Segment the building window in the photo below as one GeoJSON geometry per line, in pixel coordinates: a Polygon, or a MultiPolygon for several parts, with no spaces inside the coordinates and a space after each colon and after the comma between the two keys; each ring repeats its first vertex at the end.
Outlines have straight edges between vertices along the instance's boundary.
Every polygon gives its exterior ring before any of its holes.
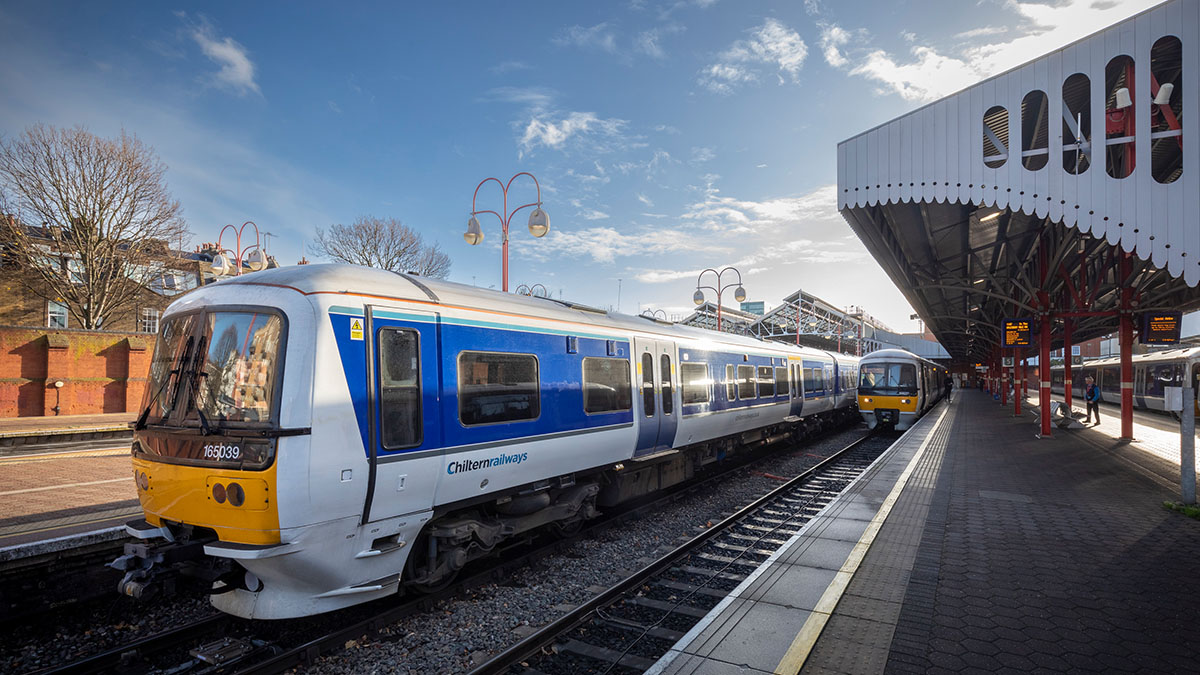
{"type": "Polygon", "coordinates": [[[468,426],[536,419],[540,414],[540,397],[537,359],[532,355],[503,353],[461,352],[458,361],[458,383],[459,419],[464,426],[468,426]]]}
{"type": "Polygon", "coordinates": [[[159,320],[161,312],[153,308],[143,308],[141,314],[139,325],[140,332],[149,333],[158,333],[158,328],[159,320]]]}
{"type": "Polygon", "coordinates": [[[1106,106],[1105,117],[1107,172],[1112,178],[1123,179],[1131,174],[1135,167],[1135,106],[1133,102],[1137,100],[1134,77],[1134,60],[1126,55],[1120,55],[1110,60],[1106,68],[1106,106]]]}
{"type": "Polygon", "coordinates": [[[47,326],[51,328],[67,328],[68,324],[68,313],[65,305],[54,301],[47,301],[47,326]]]}
{"type": "Polygon", "coordinates": [[[1008,157],[1009,127],[1007,110],[1002,106],[993,106],[986,111],[983,120],[983,158],[985,165],[989,168],[999,168],[1003,166],[1008,157]]]}
{"type": "Polygon", "coordinates": [[[1046,94],[1040,90],[1032,90],[1024,97],[1021,108],[1022,120],[1022,164],[1026,170],[1035,171],[1044,168],[1048,162],[1049,144],[1049,126],[1047,114],[1048,103],[1046,94]]]}
{"type": "Polygon", "coordinates": [[[1075,73],[1066,79],[1062,88],[1064,111],[1062,127],[1063,135],[1063,169],[1071,174],[1077,175],[1085,172],[1090,165],[1091,150],[1090,81],[1088,77],[1081,73],[1075,73]]]}
{"type": "Polygon", "coordinates": [[[590,358],[583,358],[583,391],[584,409],[587,414],[627,411],[632,408],[632,399],[630,365],[626,359],[614,358],[590,358]]]}
{"type": "Polygon", "coordinates": [[[1182,119],[1183,82],[1182,73],[1182,46],[1178,37],[1166,36],[1157,40],[1150,51],[1151,91],[1150,117],[1152,174],[1156,182],[1167,184],[1178,180],[1182,173],[1183,158],[1182,119]]]}

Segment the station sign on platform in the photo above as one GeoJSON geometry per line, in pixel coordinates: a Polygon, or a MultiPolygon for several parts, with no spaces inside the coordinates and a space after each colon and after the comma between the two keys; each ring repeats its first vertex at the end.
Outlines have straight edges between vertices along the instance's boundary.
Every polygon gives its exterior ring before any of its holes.
{"type": "Polygon", "coordinates": [[[1141,318],[1140,343],[1145,344],[1178,344],[1180,337],[1182,317],[1182,312],[1145,312],[1141,318]]]}
{"type": "Polygon", "coordinates": [[[1005,319],[1003,323],[1004,342],[1002,347],[1023,347],[1030,346],[1031,334],[1031,320],[1022,318],[1016,318],[1012,319],[1005,319]]]}

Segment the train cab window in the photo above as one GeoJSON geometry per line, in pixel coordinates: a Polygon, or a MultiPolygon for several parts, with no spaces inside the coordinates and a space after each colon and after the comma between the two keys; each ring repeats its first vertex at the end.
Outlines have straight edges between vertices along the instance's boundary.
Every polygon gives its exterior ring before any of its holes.
{"type": "Polygon", "coordinates": [[[859,393],[865,395],[915,395],[917,391],[917,372],[915,366],[910,363],[897,363],[876,362],[864,364],[860,368],[859,393]]]}
{"type": "Polygon", "coordinates": [[[680,371],[681,379],[682,405],[709,403],[709,386],[711,382],[708,376],[707,365],[702,363],[681,363],[680,371]]]}
{"type": "Polygon", "coordinates": [[[660,356],[662,388],[662,410],[664,415],[671,415],[673,411],[673,378],[671,358],[668,354],[664,354],[660,356]]]}
{"type": "Polygon", "coordinates": [[[739,399],[744,400],[754,399],[756,397],[755,390],[755,380],[754,375],[755,371],[753,366],[745,365],[739,365],[737,368],[737,379],[738,395],[739,399]]]}
{"type": "Polygon", "coordinates": [[[379,353],[380,418],[381,443],[385,449],[394,449],[420,446],[422,439],[419,351],[419,335],[414,330],[385,328],[380,330],[378,335],[379,353]]]}
{"type": "Polygon", "coordinates": [[[1121,385],[1120,369],[1116,366],[1100,368],[1099,379],[1102,394],[1109,394],[1115,398],[1107,400],[1119,400],[1121,385]]]}
{"type": "Polygon", "coordinates": [[[647,417],[653,417],[655,413],[654,386],[654,364],[653,355],[645,352],[642,356],[642,379],[641,377],[644,414],[647,417]]]}
{"type": "Polygon", "coordinates": [[[788,370],[784,367],[775,368],[776,392],[776,396],[787,396],[791,393],[789,392],[790,384],[788,378],[788,370]]]}
{"type": "Polygon", "coordinates": [[[537,359],[534,355],[505,353],[465,352],[458,354],[458,382],[459,420],[465,426],[469,426],[536,419],[540,414],[540,394],[537,359]]]}
{"type": "Polygon", "coordinates": [[[629,360],[618,358],[590,358],[583,358],[583,400],[585,413],[589,414],[627,411],[632,408],[632,393],[629,360]]]}
{"type": "Polygon", "coordinates": [[[774,369],[771,367],[757,367],[757,374],[758,396],[764,398],[770,398],[775,396],[775,388],[774,369]]]}

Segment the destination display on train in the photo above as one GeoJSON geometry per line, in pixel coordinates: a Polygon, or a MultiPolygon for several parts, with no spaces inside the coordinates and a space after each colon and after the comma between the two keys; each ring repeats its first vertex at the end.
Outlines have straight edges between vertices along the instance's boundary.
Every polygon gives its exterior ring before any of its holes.
{"type": "Polygon", "coordinates": [[[1140,343],[1145,344],[1177,344],[1180,340],[1182,312],[1146,312],[1142,316],[1140,335],[1140,343]]]}
{"type": "Polygon", "coordinates": [[[1014,347],[1029,346],[1031,337],[1031,320],[1023,318],[1016,318],[1012,319],[1005,319],[1003,323],[1004,342],[1003,347],[1014,347]]]}

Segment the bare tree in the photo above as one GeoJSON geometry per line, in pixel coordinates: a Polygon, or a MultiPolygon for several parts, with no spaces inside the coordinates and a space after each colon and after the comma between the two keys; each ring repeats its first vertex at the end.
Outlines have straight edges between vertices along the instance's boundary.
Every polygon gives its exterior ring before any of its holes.
{"type": "Polygon", "coordinates": [[[150,147],[123,131],[116,139],[101,138],[80,127],[63,129],[37,124],[14,138],[0,140],[0,185],[11,217],[0,218],[0,233],[7,258],[22,269],[17,279],[36,296],[62,303],[82,328],[97,329],[111,316],[131,310],[148,285],[164,271],[168,257],[168,242],[180,240],[187,233],[179,203],[170,196],[164,178],[166,167],[150,147]]]}
{"type": "Polygon", "coordinates": [[[317,227],[315,251],[318,255],[347,263],[379,268],[400,272],[413,272],[426,277],[445,278],[449,275],[451,264],[449,256],[436,244],[426,245],[421,235],[395,218],[380,218],[372,216],[359,216],[352,225],[334,224],[327,230],[317,227]]]}

